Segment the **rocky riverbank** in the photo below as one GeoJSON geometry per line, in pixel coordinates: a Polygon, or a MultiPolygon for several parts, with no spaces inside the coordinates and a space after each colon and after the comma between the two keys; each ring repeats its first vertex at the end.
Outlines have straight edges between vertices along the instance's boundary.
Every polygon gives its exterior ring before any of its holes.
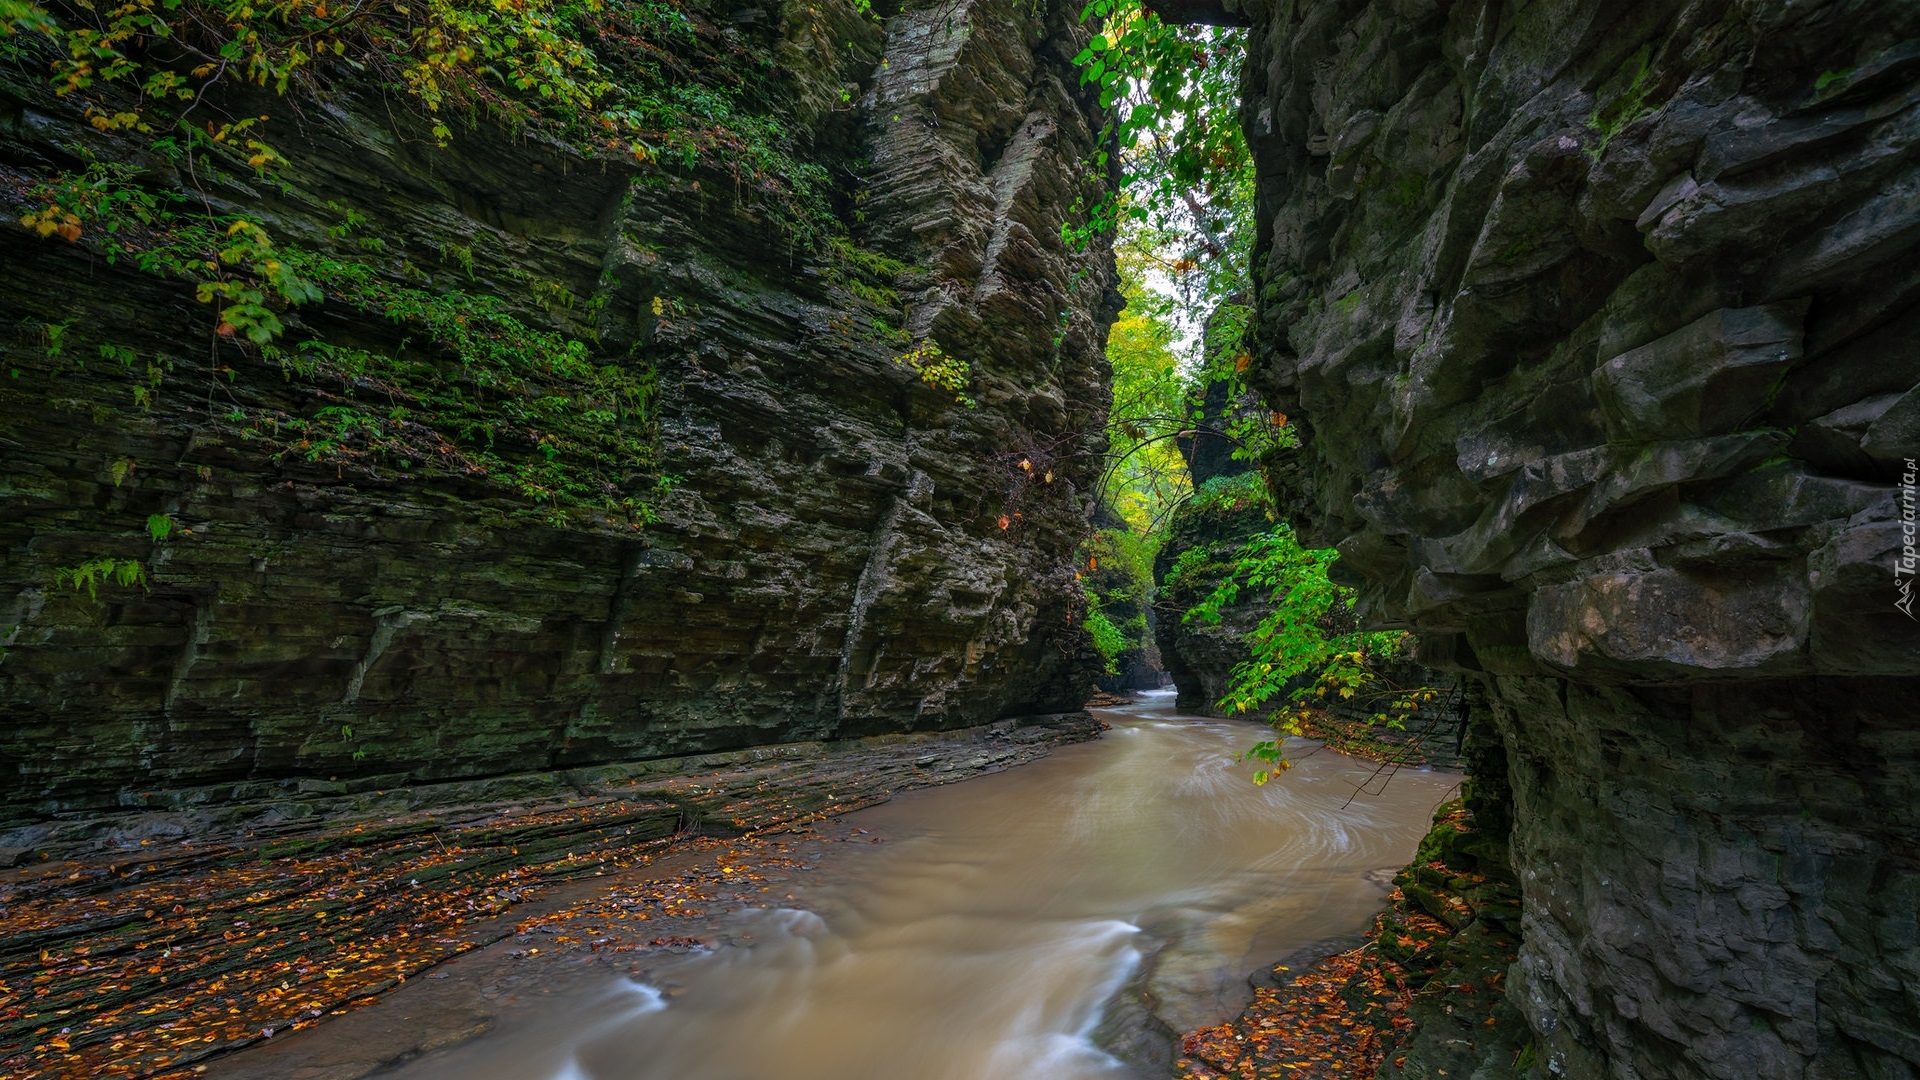
{"type": "Polygon", "coordinates": [[[1185,1034],[1174,1070],[1179,1080],[1272,1080],[1298,1078],[1407,1080],[1480,1075],[1473,1070],[1488,1065],[1488,1075],[1510,1075],[1531,1060],[1532,1046],[1521,1016],[1506,1002],[1505,969],[1517,957],[1520,910],[1518,885],[1504,859],[1504,845],[1482,833],[1462,801],[1442,806],[1413,863],[1396,875],[1388,903],[1360,945],[1318,958],[1293,958],[1256,977],[1255,1002],[1234,1021],[1185,1034]]]}

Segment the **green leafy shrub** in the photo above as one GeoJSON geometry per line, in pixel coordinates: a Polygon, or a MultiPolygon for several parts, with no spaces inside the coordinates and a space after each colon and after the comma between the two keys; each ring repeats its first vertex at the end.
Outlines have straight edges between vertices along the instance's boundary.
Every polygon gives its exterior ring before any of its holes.
{"type": "Polygon", "coordinates": [[[89,560],[73,567],[55,568],[56,584],[87,592],[89,600],[97,600],[98,585],[109,582],[122,586],[145,585],[146,568],[136,560],[101,557],[89,560]]]}
{"type": "MultiPolygon", "coordinates": [[[[1432,688],[1403,689],[1388,685],[1379,676],[1375,666],[1402,654],[1408,642],[1404,633],[1361,630],[1354,615],[1355,592],[1328,579],[1327,568],[1337,556],[1333,550],[1301,547],[1290,525],[1282,524],[1242,546],[1231,571],[1207,598],[1186,613],[1185,619],[1203,623],[1219,623],[1223,609],[1237,601],[1243,588],[1261,591],[1272,606],[1246,640],[1253,655],[1233,669],[1222,707],[1237,714],[1251,712],[1282,696],[1288,704],[1268,717],[1281,734],[1297,734],[1309,711],[1328,704],[1351,703],[1371,712],[1370,721],[1400,726],[1404,717],[1435,699],[1432,688]]],[[[1265,741],[1247,753],[1282,770],[1288,766],[1277,741],[1265,741]]],[[[1255,774],[1256,783],[1264,782],[1272,773],[1264,769],[1255,774]]]]}
{"type": "MultiPolygon", "coordinates": [[[[695,17],[677,0],[419,0],[405,4],[354,5],[338,0],[289,0],[269,5],[243,0],[123,0],[111,6],[80,2],[42,5],[9,0],[0,6],[0,39],[17,53],[34,34],[48,41],[55,92],[84,100],[86,120],[101,131],[158,135],[188,151],[219,151],[265,174],[285,161],[258,128],[268,115],[190,125],[187,120],[222,83],[252,84],[278,94],[311,94],[332,80],[350,76],[389,89],[425,123],[442,146],[452,141],[455,123],[485,115],[512,128],[538,128],[582,154],[721,170],[792,234],[814,244],[829,234],[828,173],[794,153],[806,136],[788,129],[775,102],[757,99],[766,74],[722,27],[695,17]]],[[[87,214],[55,200],[28,225],[75,240],[87,214]]]]}
{"type": "Polygon", "coordinates": [[[1118,673],[1117,660],[1128,648],[1127,639],[1120,629],[1115,626],[1098,604],[1097,600],[1090,598],[1088,610],[1085,619],[1085,627],[1096,651],[1103,660],[1105,674],[1111,676],[1118,673]]]}
{"type": "Polygon", "coordinates": [[[894,364],[911,369],[925,385],[954,394],[954,402],[969,408],[976,408],[976,401],[965,392],[971,382],[971,366],[966,360],[953,357],[946,353],[933,339],[925,339],[893,359],[894,364]]]}
{"type": "Polygon", "coordinates": [[[1164,533],[1141,534],[1129,528],[1098,529],[1082,547],[1080,576],[1088,599],[1087,629],[1106,664],[1106,675],[1118,675],[1122,659],[1150,650],[1152,643],[1147,615],[1154,593],[1153,560],[1164,533]]]}

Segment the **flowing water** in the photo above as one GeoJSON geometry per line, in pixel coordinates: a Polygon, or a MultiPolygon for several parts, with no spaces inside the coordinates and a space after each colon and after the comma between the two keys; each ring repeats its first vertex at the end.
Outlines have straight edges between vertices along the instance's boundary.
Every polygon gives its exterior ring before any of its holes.
{"type": "Polygon", "coordinates": [[[422,1080],[1103,1080],[1137,1075],[1098,1044],[1114,1002],[1153,995],[1159,1016],[1176,1031],[1217,1022],[1237,1012],[1250,994],[1247,975],[1308,944],[1365,929],[1385,890],[1385,877],[1410,857],[1434,809],[1458,779],[1450,773],[1403,770],[1382,789],[1373,766],[1296,742],[1297,767],[1261,788],[1233,758],[1264,733],[1255,724],[1177,717],[1165,692],[1108,713],[1114,729],[1096,743],[1064,747],[1039,764],[949,787],[912,792],[845,820],[887,843],[841,843],[795,885],[780,907],[739,909],[724,916],[728,946],[673,959],[575,998],[537,1018],[402,1069],[395,1075],[422,1080]]]}

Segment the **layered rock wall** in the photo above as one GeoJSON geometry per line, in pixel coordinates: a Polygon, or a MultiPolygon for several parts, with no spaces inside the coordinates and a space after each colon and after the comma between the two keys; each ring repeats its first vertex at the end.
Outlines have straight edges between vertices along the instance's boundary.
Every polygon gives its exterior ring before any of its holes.
{"type": "MultiPolygon", "coordinates": [[[[1913,470],[1920,448],[1920,275],[1920,7],[1896,3],[1345,2],[1245,4],[1253,24],[1244,116],[1260,173],[1255,377],[1271,404],[1301,425],[1314,496],[1306,524],[1363,594],[1371,620],[1418,631],[1423,655],[1481,680],[1504,744],[1513,806],[1512,857],[1525,894],[1524,947],[1509,984],[1535,1036],[1531,1051],[1484,1062],[1490,1072],[1587,1078],[1896,1077],[1920,1072],[1920,792],[1920,627],[1908,612],[1913,470]]],[[[1418,1052],[1390,1074],[1431,1075],[1418,1052]]]]}
{"type": "MultiPolygon", "coordinates": [[[[764,124],[801,150],[782,177],[726,152],[607,155],[480,121],[437,135],[418,114],[342,69],[293,99],[221,90],[222,116],[272,109],[271,137],[288,160],[267,179],[166,156],[140,137],[93,130],[78,99],[54,95],[29,34],[12,42],[0,91],[4,360],[0,392],[0,646],[0,819],[270,797],[313,777],[445,780],[800,740],[973,725],[1007,715],[1076,709],[1092,683],[1072,569],[1105,412],[1104,332],[1116,306],[1110,257],[1062,245],[1063,214],[1106,182],[1085,169],[1099,117],[1071,71],[1077,9],[994,0],[911,7],[882,21],[831,1],[690,14],[709,53],[748,71],[772,101],[764,124]],[[285,250],[335,268],[321,300],[278,311],[287,328],[271,352],[247,345],[175,274],[147,271],[91,220],[75,244],[21,227],[65,183],[103,160],[116,190],[248,217],[285,250]],[[438,390],[399,391],[385,373],[438,342],[422,326],[466,344],[450,371],[512,334],[538,339],[525,362],[628,387],[626,403],[474,393],[488,413],[419,453],[393,449],[438,390]],[[561,444],[523,435],[522,411],[579,409],[620,436],[605,489],[546,478],[561,444]],[[826,192],[826,215],[801,228],[769,209],[802,171],[826,192]],[[926,342],[964,369],[959,393],[916,378],[913,350],[926,342]],[[102,558],[139,566],[144,582],[71,582],[73,569],[102,558]],[[1048,461],[1048,485],[1013,467],[1022,454],[1048,461]]],[[[166,241],[135,230],[119,239],[138,251],[166,241]]]]}

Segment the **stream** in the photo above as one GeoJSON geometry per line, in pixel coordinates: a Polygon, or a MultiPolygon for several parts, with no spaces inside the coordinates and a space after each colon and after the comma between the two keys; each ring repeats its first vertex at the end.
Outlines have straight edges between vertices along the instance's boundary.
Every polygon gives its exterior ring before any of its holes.
{"type": "Polygon", "coordinates": [[[1065,747],[1037,764],[957,785],[910,792],[835,824],[844,840],[768,892],[769,903],[716,913],[716,947],[650,959],[646,969],[534,1001],[484,1035],[380,1074],[413,1080],[1087,1080],[1141,1075],[1102,1046],[1115,1046],[1114,1016],[1145,1000],[1170,1033],[1219,1022],[1239,1012],[1251,994],[1247,976],[1313,943],[1362,931],[1458,775],[1405,769],[1383,785],[1375,767],[1294,740],[1295,769],[1258,788],[1235,757],[1266,730],[1252,723],[1178,716],[1170,692],[1148,692],[1133,706],[1101,711],[1114,728],[1097,742],[1065,747]]]}

